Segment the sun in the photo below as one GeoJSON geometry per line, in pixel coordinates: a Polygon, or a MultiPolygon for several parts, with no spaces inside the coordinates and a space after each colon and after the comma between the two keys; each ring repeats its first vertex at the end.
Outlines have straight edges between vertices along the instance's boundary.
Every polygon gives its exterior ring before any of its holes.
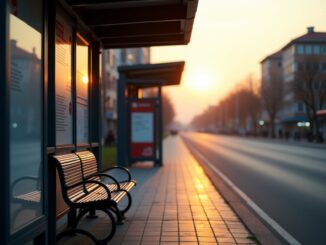
{"type": "Polygon", "coordinates": [[[202,71],[197,71],[191,76],[189,80],[190,80],[188,84],[192,89],[196,91],[205,92],[209,91],[214,88],[215,84],[214,83],[214,77],[211,73],[202,71]]]}

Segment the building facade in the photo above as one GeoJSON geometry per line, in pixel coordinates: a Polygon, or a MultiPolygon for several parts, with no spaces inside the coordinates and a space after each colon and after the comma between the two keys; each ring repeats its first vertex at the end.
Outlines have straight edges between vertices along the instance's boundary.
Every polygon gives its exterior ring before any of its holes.
{"type": "MultiPolygon", "coordinates": [[[[279,57],[275,58],[275,54],[268,56],[261,62],[262,66],[262,87],[269,80],[270,74],[276,74],[281,76],[283,82],[282,109],[278,112],[279,128],[283,131],[283,137],[299,139],[303,137],[308,137],[308,134],[311,134],[310,127],[311,117],[316,114],[320,110],[324,109],[326,105],[322,98],[322,92],[325,91],[326,63],[326,32],[315,32],[313,27],[308,27],[306,34],[294,39],[284,46],[281,50],[276,53],[279,57]],[[311,106],[307,106],[307,100],[311,104],[318,110],[313,112],[311,106]],[[280,62],[281,66],[277,67],[280,62]],[[309,84],[311,84],[311,90],[309,84]]],[[[326,133],[324,129],[321,133],[325,136],[326,133]]],[[[324,128],[323,122],[321,122],[321,129],[324,128]]]]}

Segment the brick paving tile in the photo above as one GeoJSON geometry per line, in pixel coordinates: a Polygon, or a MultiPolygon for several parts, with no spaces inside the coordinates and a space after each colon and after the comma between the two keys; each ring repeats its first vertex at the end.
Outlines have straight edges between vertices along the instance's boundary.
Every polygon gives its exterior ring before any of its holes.
{"type": "Polygon", "coordinates": [[[153,241],[158,242],[160,241],[160,236],[159,235],[157,236],[143,236],[142,239],[142,244],[144,242],[148,242],[152,241],[155,242],[153,241]]]}
{"type": "Polygon", "coordinates": [[[196,234],[197,232],[197,236],[202,237],[214,237],[214,236],[213,232],[206,231],[198,232],[197,230],[196,234]]]}
{"type": "Polygon", "coordinates": [[[179,232],[179,236],[195,236],[196,234],[196,232],[179,232]]]}
{"type": "Polygon", "coordinates": [[[218,233],[216,234],[215,232],[215,236],[219,238],[232,238],[235,236],[232,234],[227,232],[225,233],[218,233]]]}
{"type": "Polygon", "coordinates": [[[161,232],[162,231],[146,231],[142,234],[145,236],[160,236],[161,232]]]}
{"type": "Polygon", "coordinates": [[[216,242],[199,242],[200,245],[211,245],[215,244],[216,245],[216,242]]]}
{"type": "Polygon", "coordinates": [[[155,240],[155,242],[151,241],[147,242],[148,241],[144,241],[140,243],[143,245],[160,245],[160,242],[156,242],[155,240]]]}
{"type": "Polygon", "coordinates": [[[221,243],[225,242],[230,243],[236,244],[235,240],[233,238],[229,238],[217,237],[218,242],[221,243]]]}
{"type": "Polygon", "coordinates": [[[179,243],[177,242],[160,242],[160,245],[179,245],[179,243]]]}
{"type": "Polygon", "coordinates": [[[120,244],[125,245],[137,245],[142,244],[138,241],[125,241],[127,242],[123,242],[120,244]]]}
{"type": "Polygon", "coordinates": [[[198,240],[196,236],[188,236],[186,237],[180,237],[180,241],[183,242],[194,242],[198,240]]]}
{"type": "Polygon", "coordinates": [[[236,238],[246,238],[250,237],[250,233],[233,233],[232,235],[236,238]]]}
{"type": "Polygon", "coordinates": [[[125,236],[124,239],[124,241],[140,241],[142,238],[142,236],[125,236]]]}
{"type": "Polygon", "coordinates": [[[216,240],[214,236],[208,237],[203,237],[199,236],[198,238],[199,242],[214,242],[212,243],[216,242],[216,240]]]}
{"type": "Polygon", "coordinates": [[[162,236],[160,240],[162,241],[160,242],[178,242],[179,240],[178,236],[162,236]]]}

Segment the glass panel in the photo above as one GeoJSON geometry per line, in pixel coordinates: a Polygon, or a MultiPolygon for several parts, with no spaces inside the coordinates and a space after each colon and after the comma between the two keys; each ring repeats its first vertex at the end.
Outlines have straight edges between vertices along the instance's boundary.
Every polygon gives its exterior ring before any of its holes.
{"type": "Polygon", "coordinates": [[[88,143],[89,141],[89,83],[88,85],[89,77],[88,64],[89,56],[89,47],[87,42],[79,35],[77,35],[76,60],[76,75],[77,97],[77,139],[77,143],[88,143]]]}
{"type": "Polygon", "coordinates": [[[42,96],[43,92],[42,65],[42,0],[34,1],[32,5],[26,1],[11,1],[10,28],[10,50],[11,54],[10,67],[11,76],[10,85],[10,173],[11,191],[10,208],[10,231],[13,233],[43,214],[43,199],[42,195],[43,191],[42,148],[42,138],[43,100],[42,96]]]}
{"type": "Polygon", "coordinates": [[[58,15],[56,19],[56,27],[55,64],[55,79],[56,101],[56,145],[69,144],[73,144],[73,127],[72,122],[73,118],[72,97],[72,66],[72,29],[68,22],[62,17],[58,15]]]}
{"type": "Polygon", "coordinates": [[[320,53],[320,46],[319,45],[315,45],[313,46],[314,50],[314,53],[315,55],[319,55],[320,53]]]}
{"type": "Polygon", "coordinates": [[[326,54],[326,45],[322,45],[321,47],[322,49],[321,53],[324,54],[326,54]]]}
{"type": "Polygon", "coordinates": [[[297,54],[304,54],[304,45],[297,45],[297,54]]]}

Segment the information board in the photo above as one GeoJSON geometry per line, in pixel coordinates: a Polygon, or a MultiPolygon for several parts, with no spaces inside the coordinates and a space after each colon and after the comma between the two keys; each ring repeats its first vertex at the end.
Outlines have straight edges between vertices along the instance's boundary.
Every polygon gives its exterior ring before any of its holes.
{"type": "Polygon", "coordinates": [[[55,57],[55,86],[56,96],[55,94],[56,102],[56,145],[67,144],[72,144],[73,142],[72,105],[72,79],[71,81],[72,73],[72,29],[68,22],[67,22],[61,17],[57,14],[56,21],[56,34],[55,57]]]}
{"type": "Polygon", "coordinates": [[[131,158],[153,158],[155,155],[154,122],[155,104],[155,100],[150,100],[139,100],[131,103],[131,158]]]}

